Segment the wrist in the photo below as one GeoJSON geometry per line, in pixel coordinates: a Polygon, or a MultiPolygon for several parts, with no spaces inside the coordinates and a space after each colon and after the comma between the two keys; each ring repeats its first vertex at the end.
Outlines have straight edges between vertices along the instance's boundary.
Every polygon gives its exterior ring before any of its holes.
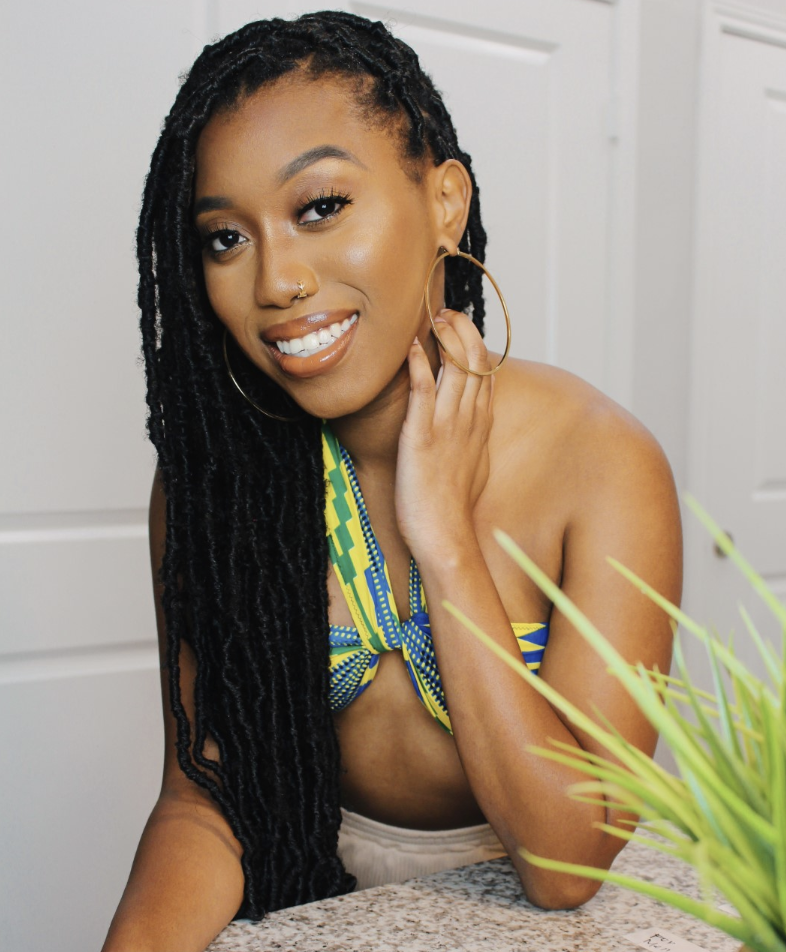
{"type": "Polygon", "coordinates": [[[433,534],[420,546],[412,546],[411,551],[422,574],[446,573],[455,574],[466,567],[477,566],[479,558],[483,558],[480,548],[477,535],[473,526],[451,526],[449,532],[440,533],[437,537],[433,534]]]}

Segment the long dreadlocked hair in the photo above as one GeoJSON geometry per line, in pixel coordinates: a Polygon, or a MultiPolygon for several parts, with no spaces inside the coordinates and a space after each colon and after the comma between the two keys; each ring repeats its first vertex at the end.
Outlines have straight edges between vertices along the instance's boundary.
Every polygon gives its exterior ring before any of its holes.
{"type": "MultiPolygon", "coordinates": [[[[468,228],[459,247],[483,261],[486,242],[470,158],[459,147],[453,125],[440,96],[412,50],[379,23],[341,12],[322,12],[288,21],[277,19],[252,23],[203,50],[181,87],[152,158],[137,235],[142,339],[147,374],[148,432],[157,452],[166,498],[166,546],[162,567],[171,707],[177,726],[177,754],[182,771],[216,800],[243,849],[244,900],[238,915],[260,918],[268,911],[346,892],[355,884],[337,857],[340,755],[329,704],[328,604],[326,578],[329,557],[324,514],[325,485],[319,420],[309,417],[288,425],[257,414],[234,390],[223,363],[222,328],[207,302],[198,243],[191,221],[196,140],[211,116],[292,70],[302,69],[310,79],[331,74],[356,80],[368,116],[400,125],[403,157],[409,161],[459,159],[469,171],[474,190],[468,228]],[[196,663],[194,724],[189,721],[181,698],[179,657],[183,640],[192,648],[196,663]],[[206,740],[212,736],[219,752],[216,760],[204,755],[206,740]]],[[[461,258],[446,261],[446,305],[470,311],[481,332],[484,313],[480,271],[461,258]]],[[[280,391],[237,353],[235,372],[256,400],[282,414],[280,391]]]]}

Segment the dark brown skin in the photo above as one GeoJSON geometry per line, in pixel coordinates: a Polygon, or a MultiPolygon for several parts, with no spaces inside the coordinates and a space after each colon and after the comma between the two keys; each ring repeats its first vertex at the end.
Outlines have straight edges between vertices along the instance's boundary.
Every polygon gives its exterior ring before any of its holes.
{"type": "MultiPolygon", "coordinates": [[[[635,746],[652,754],[657,737],[603,663],[493,540],[497,526],[513,537],[630,661],[668,670],[672,636],[666,617],[608,566],[605,556],[614,555],[674,602],[680,598],[682,568],[679,513],[669,466],[653,438],[622,409],[573,375],[542,365],[511,359],[493,379],[467,375],[446,358],[439,388],[435,382],[441,359],[422,301],[424,279],[440,246],[454,253],[467,222],[470,180],[458,161],[423,165],[420,183],[406,173],[397,137],[362,120],[345,83],[329,78],[313,83],[295,75],[260,91],[232,111],[213,117],[201,136],[197,155],[196,198],[226,198],[226,207],[197,217],[200,232],[233,232],[232,241],[216,238],[203,261],[211,306],[249,357],[310,413],[327,418],[355,462],[371,520],[388,564],[397,605],[406,607],[409,555],[418,561],[426,591],[438,661],[455,735],[446,735],[417,700],[399,652],[384,654],[372,686],[336,718],[344,765],[344,805],[377,820],[406,827],[442,829],[489,821],[512,857],[529,900],[546,908],[570,908],[591,898],[598,884],[532,868],[519,856],[518,847],[559,859],[608,868],[621,842],[595,828],[597,822],[620,823],[620,814],[568,799],[565,790],[582,776],[528,751],[552,739],[597,751],[593,740],[564,721],[530,686],[495,658],[441,606],[449,598],[514,657],[520,657],[509,622],[551,622],[551,633],[540,675],[585,712],[599,708],[635,746]],[[360,312],[355,334],[342,357],[326,371],[306,378],[286,374],[261,335],[272,327],[317,311],[342,308],[360,312]],[[278,171],[307,150],[327,143],[352,152],[356,161],[324,157],[281,185],[278,171]],[[298,214],[307,200],[330,193],[351,195],[352,204],[298,214]],[[310,297],[299,300],[297,282],[303,282],[310,297]]],[[[175,760],[173,724],[163,684],[167,743],[163,793],[144,834],[127,889],[104,949],[201,949],[234,916],[243,894],[238,845],[216,807],[184,778],[175,760]]],[[[477,370],[497,364],[467,316],[443,310],[440,334],[453,354],[477,370]]],[[[160,561],[164,535],[162,493],[156,483],[150,505],[153,566],[160,561]]],[[[331,623],[351,625],[349,612],[332,572],[328,574],[331,623]]],[[[436,314],[442,304],[443,271],[436,269],[430,298],[436,314]]],[[[194,678],[186,657],[184,688],[194,678]]]]}

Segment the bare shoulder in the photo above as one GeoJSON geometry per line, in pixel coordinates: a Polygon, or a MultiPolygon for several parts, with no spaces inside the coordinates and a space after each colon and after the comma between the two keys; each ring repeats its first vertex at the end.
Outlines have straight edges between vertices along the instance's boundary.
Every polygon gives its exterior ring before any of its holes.
{"type": "Polygon", "coordinates": [[[573,374],[555,367],[530,361],[512,360],[499,380],[495,394],[495,430],[505,434],[503,454],[517,464],[530,466],[534,457],[539,460],[538,468],[549,474],[549,481],[584,508],[597,493],[605,494],[613,486],[641,487],[642,482],[663,488],[673,495],[673,481],[668,461],[654,436],[625,409],[591,385],[573,374]]]}
{"type": "MultiPolygon", "coordinates": [[[[578,377],[556,368],[531,362],[515,361],[501,378],[495,394],[492,442],[492,469],[496,483],[492,495],[499,520],[507,517],[508,531],[584,612],[620,646],[629,627],[653,648],[649,654],[638,654],[640,642],[629,645],[630,654],[667,667],[671,632],[661,618],[653,620],[631,602],[630,586],[607,564],[609,556],[631,569],[674,603],[679,603],[682,580],[682,538],[679,505],[670,465],[654,436],[624,408],[578,377]]],[[[575,640],[572,636],[561,639],[575,649],[575,640]]],[[[552,662],[559,658],[559,651],[551,650],[552,662]]]]}
{"type": "Polygon", "coordinates": [[[665,455],[653,435],[625,409],[577,376],[549,365],[512,360],[495,384],[493,429],[491,438],[492,478],[488,516],[508,531],[554,579],[563,583],[580,575],[606,591],[606,582],[595,576],[595,568],[611,555],[658,585],[663,593],[678,599],[681,576],[681,520],[673,476],[665,455]]]}

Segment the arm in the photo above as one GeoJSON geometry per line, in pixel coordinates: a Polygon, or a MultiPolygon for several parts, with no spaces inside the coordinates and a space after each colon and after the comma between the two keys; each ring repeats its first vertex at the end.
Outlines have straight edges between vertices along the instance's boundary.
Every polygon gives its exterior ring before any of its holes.
{"type": "MultiPolygon", "coordinates": [[[[169,703],[168,672],[164,667],[166,641],[158,572],[163,554],[165,535],[165,501],[159,477],[155,477],[150,505],[150,537],[162,670],[162,693],[165,729],[165,761],[161,793],[144,830],[123,897],[110,927],[102,952],[183,952],[203,950],[231,919],[242,903],[244,882],[240,861],[242,850],[220,810],[207,793],[187,779],[178,765],[175,747],[176,727],[169,703]]],[[[186,645],[182,645],[180,662],[183,703],[193,723],[194,658],[186,645]]],[[[217,757],[216,751],[207,751],[209,757],[217,757]]]]}
{"type": "MultiPolygon", "coordinates": [[[[465,381],[460,403],[450,412],[435,399],[432,374],[424,367],[414,370],[412,407],[421,404],[420,458],[432,456],[431,491],[416,490],[408,500],[434,500],[434,513],[419,512],[417,522],[422,531],[409,530],[427,591],[436,653],[448,700],[457,748],[474,796],[513,859],[529,900],[548,908],[571,907],[588,900],[599,884],[530,867],[516,852],[519,844],[539,855],[608,868],[623,842],[593,827],[596,822],[620,823],[625,817],[603,808],[570,800],[565,789],[586,778],[567,767],[547,761],[528,751],[528,745],[546,746],[550,738],[595,751],[592,740],[561,719],[548,703],[517,675],[491,658],[487,649],[442,608],[442,599],[449,599],[515,657],[520,658],[507,615],[483,557],[471,517],[477,491],[467,487],[481,468],[489,399],[477,381],[465,381]],[[452,442],[470,462],[462,485],[459,460],[435,462],[452,442]],[[472,385],[475,414],[472,425],[458,422],[467,411],[465,397],[472,385]],[[449,501],[450,518],[435,508],[440,497],[449,501]],[[437,423],[453,432],[442,448],[437,423]],[[469,499],[464,513],[455,500],[469,499]],[[440,491],[434,492],[438,470],[440,491]]],[[[679,515],[669,468],[655,441],[620,412],[592,407],[565,436],[571,447],[570,484],[564,487],[572,501],[568,512],[561,586],[627,659],[669,670],[671,631],[666,617],[606,564],[605,555],[614,555],[674,601],[679,599],[681,575],[679,515]]],[[[554,612],[541,675],[591,717],[596,705],[635,746],[652,754],[657,737],[634,703],[566,620],[554,612]]],[[[446,365],[440,391],[451,379],[446,365]]],[[[461,345],[458,335],[450,340],[457,353],[461,345]]],[[[419,439],[412,426],[408,438],[414,443],[419,439]]]]}

